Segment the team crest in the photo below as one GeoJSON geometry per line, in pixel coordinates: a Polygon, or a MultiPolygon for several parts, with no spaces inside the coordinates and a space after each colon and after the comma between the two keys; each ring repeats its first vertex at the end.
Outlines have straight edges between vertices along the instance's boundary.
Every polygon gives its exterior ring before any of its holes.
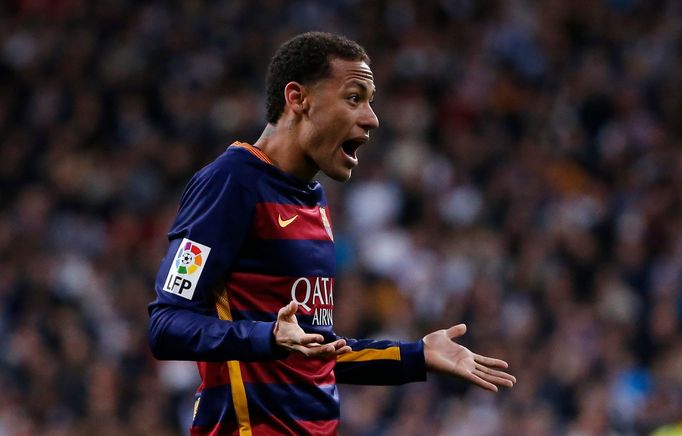
{"type": "Polygon", "coordinates": [[[330,223],[328,219],[327,214],[325,208],[321,207],[320,208],[320,212],[322,221],[326,231],[331,240],[334,241],[332,230],[330,223]]]}

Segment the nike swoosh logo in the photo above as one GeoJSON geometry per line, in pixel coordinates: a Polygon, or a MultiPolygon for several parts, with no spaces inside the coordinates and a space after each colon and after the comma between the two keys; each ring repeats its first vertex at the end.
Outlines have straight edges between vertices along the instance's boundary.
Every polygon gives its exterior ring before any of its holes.
{"type": "Polygon", "coordinates": [[[291,224],[297,217],[298,219],[298,215],[295,215],[291,218],[284,220],[282,218],[280,214],[278,214],[278,222],[280,226],[280,227],[284,228],[291,224]]]}

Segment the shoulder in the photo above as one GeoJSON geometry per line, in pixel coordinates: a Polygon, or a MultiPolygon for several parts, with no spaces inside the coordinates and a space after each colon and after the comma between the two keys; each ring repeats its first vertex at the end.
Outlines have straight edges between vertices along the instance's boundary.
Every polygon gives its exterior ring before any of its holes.
{"type": "Polygon", "coordinates": [[[202,185],[207,183],[214,184],[230,183],[247,187],[262,174],[263,170],[259,160],[246,150],[241,147],[233,146],[229,146],[221,155],[195,173],[190,182],[190,185],[202,185]]]}
{"type": "Polygon", "coordinates": [[[250,165],[249,164],[250,157],[248,153],[238,147],[230,146],[219,156],[211,162],[202,168],[195,174],[195,178],[201,179],[226,177],[232,175],[237,176],[249,172],[250,165]]]}
{"type": "Polygon", "coordinates": [[[229,197],[250,198],[254,193],[252,180],[257,179],[258,169],[253,166],[249,153],[239,148],[231,146],[214,160],[196,172],[187,183],[180,199],[181,207],[195,204],[199,202],[210,202],[229,197]]]}

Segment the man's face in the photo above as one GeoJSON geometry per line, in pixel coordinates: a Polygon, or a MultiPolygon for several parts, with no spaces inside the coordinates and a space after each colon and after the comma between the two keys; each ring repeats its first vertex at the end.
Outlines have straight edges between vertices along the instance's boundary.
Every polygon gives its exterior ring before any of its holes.
{"type": "Polygon", "coordinates": [[[330,75],[310,86],[308,96],[310,105],[304,125],[302,146],[307,158],[329,177],[338,181],[345,181],[350,178],[351,172],[358,162],[357,149],[369,139],[369,131],[379,126],[378,120],[370,105],[375,91],[373,75],[368,65],[362,61],[348,61],[334,58],[330,63],[330,75]]]}

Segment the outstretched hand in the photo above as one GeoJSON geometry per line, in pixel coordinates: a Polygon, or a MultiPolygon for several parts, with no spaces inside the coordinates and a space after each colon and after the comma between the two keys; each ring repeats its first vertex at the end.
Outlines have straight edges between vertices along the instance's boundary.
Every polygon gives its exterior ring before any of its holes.
{"type": "Polygon", "coordinates": [[[494,392],[498,392],[498,386],[512,387],[517,380],[514,376],[494,368],[505,369],[509,367],[505,361],[475,354],[467,348],[454,342],[454,339],[464,335],[466,331],[466,325],[459,324],[447,329],[439,330],[424,336],[424,352],[427,370],[441,373],[461,378],[480,387],[494,392]]]}
{"type": "Polygon", "coordinates": [[[295,301],[291,301],[290,303],[279,310],[273,332],[275,336],[275,340],[277,345],[289,351],[294,351],[299,352],[308,357],[324,357],[332,355],[338,355],[346,353],[352,350],[343,338],[327,344],[323,344],[324,338],[321,334],[307,334],[299,325],[295,315],[299,306],[295,301]]]}

